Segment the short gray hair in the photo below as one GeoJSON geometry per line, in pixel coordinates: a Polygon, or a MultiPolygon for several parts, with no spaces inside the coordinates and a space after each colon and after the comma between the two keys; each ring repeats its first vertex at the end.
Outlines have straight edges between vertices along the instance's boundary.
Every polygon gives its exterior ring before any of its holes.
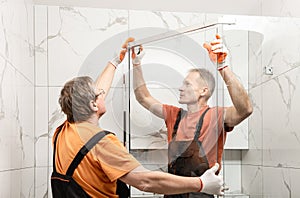
{"type": "Polygon", "coordinates": [[[214,91],[215,87],[215,79],[212,73],[206,69],[202,68],[196,68],[189,70],[190,74],[192,72],[197,72],[199,75],[201,80],[205,82],[207,84],[209,91],[209,95],[207,99],[208,100],[210,98],[214,91]]]}
{"type": "Polygon", "coordinates": [[[95,100],[96,96],[94,88],[94,84],[92,78],[91,78],[87,76],[82,76],[80,77],[76,77],[69,81],[65,83],[65,84],[61,91],[59,99],[59,103],[61,107],[61,109],[67,116],[67,120],[72,123],[73,123],[77,121],[85,121],[89,119],[93,112],[91,108],[90,107],[90,102],[91,100],[95,100]]]}

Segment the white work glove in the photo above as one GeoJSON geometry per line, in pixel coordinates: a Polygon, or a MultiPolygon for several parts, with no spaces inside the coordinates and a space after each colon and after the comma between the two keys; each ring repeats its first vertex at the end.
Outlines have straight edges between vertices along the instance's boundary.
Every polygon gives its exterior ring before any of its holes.
{"type": "Polygon", "coordinates": [[[139,47],[132,48],[132,63],[135,67],[136,66],[141,64],[141,61],[143,57],[145,54],[145,53],[142,46],[137,46],[139,47]]]}
{"type": "Polygon", "coordinates": [[[200,192],[207,193],[207,194],[224,195],[224,190],[228,190],[228,188],[223,186],[224,182],[223,181],[223,177],[221,176],[216,175],[215,173],[218,171],[219,165],[217,162],[213,167],[206,171],[200,178],[202,182],[202,188],[200,192]]]}
{"type": "Polygon", "coordinates": [[[229,66],[229,62],[227,58],[226,58],[228,54],[228,50],[226,46],[224,44],[219,34],[216,35],[216,40],[213,41],[209,43],[204,43],[203,46],[208,51],[210,59],[213,63],[217,64],[217,69],[220,71],[228,66],[229,66]]]}
{"type": "Polygon", "coordinates": [[[129,37],[122,46],[122,50],[121,48],[120,52],[116,53],[114,58],[111,61],[110,59],[110,63],[114,65],[116,69],[117,67],[123,60],[126,54],[127,50],[128,43],[134,41],[134,38],[130,37],[129,37]]]}

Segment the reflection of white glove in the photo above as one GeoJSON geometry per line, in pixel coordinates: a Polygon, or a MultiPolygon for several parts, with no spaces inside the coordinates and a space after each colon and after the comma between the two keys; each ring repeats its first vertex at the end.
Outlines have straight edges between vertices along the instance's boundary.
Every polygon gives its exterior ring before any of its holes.
{"type": "Polygon", "coordinates": [[[208,50],[209,56],[212,62],[217,64],[217,67],[219,71],[230,65],[229,64],[228,59],[226,58],[228,54],[228,50],[224,43],[223,42],[220,35],[217,34],[216,36],[216,40],[213,41],[209,43],[205,43],[204,42],[203,47],[208,50]]]}
{"type": "Polygon", "coordinates": [[[128,43],[134,41],[134,38],[130,37],[124,42],[124,45],[123,43],[122,48],[119,53],[116,53],[115,56],[110,62],[112,64],[116,67],[122,62],[126,54],[127,50],[128,43]]]}
{"type": "Polygon", "coordinates": [[[145,54],[145,53],[142,46],[138,46],[140,47],[133,48],[132,51],[132,62],[134,66],[136,65],[140,65],[141,63],[141,61],[143,57],[145,54]]]}
{"type": "Polygon", "coordinates": [[[200,175],[200,179],[202,182],[202,189],[199,191],[201,192],[209,194],[224,195],[224,190],[228,190],[223,188],[223,177],[221,176],[216,175],[215,172],[218,171],[219,165],[217,162],[213,167],[208,170],[201,176],[200,175]]]}

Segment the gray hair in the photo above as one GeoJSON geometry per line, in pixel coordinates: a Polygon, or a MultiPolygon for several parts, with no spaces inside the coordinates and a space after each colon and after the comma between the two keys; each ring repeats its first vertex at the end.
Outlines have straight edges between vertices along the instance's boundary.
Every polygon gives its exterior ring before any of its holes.
{"type": "Polygon", "coordinates": [[[207,98],[207,100],[211,97],[214,91],[215,87],[215,79],[212,73],[206,69],[202,68],[196,68],[189,70],[190,74],[192,72],[197,72],[199,74],[200,78],[200,80],[204,82],[207,86],[209,90],[209,94],[207,98]]]}
{"type": "Polygon", "coordinates": [[[89,119],[93,112],[91,108],[90,107],[90,102],[91,100],[95,100],[96,96],[94,88],[93,79],[87,76],[83,76],[81,77],[76,77],[69,81],[65,83],[65,84],[61,91],[59,99],[59,103],[61,107],[61,109],[67,116],[67,120],[72,123],[76,122],[77,121],[85,121],[89,119]]]}

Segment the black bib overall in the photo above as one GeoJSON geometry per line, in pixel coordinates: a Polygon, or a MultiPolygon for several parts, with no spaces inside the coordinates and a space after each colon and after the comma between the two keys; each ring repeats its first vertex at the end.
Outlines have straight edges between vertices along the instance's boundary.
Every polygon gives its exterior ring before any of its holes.
{"type": "MultiPolygon", "coordinates": [[[[203,121],[204,116],[209,109],[208,107],[203,113],[200,118],[197,125],[193,140],[189,141],[175,141],[178,127],[180,121],[186,112],[181,109],[178,113],[176,121],[174,127],[172,135],[172,140],[169,144],[168,149],[168,172],[172,174],[191,177],[194,176],[201,176],[209,167],[208,161],[203,148],[202,143],[199,139],[200,133],[202,127],[203,121]]],[[[189,193],[173,195],[165,195],[164,198],[212,198],[215,196],[198,192],[200,193],[189,193]]]]}

